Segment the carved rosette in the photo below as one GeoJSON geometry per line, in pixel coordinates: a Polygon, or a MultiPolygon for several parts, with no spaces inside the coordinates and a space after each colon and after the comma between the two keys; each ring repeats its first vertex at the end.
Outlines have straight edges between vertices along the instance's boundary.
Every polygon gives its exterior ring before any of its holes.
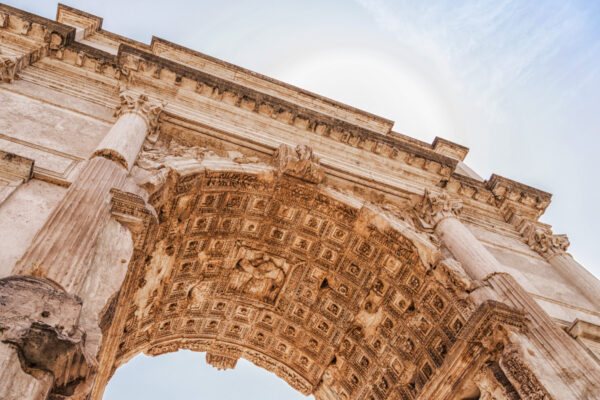
{"type": "Polygon", "coordinates": [[[121,103],[117,107],[113,116],[118,117],[127,113],[135,113],[141,116],[148,123],[148,134],[152,136],[158,125],[158,118],[165,105],[151,100],[144,94],[136,94],[121,88],[119,95],[121,103]]]}
{"type": "Polygon", "coordinates": [[[445,218],[458,216],[462,209],[462,201],[457,199],[453,199],[445,193],[438,195],[433,195],[426,189],[423,196],[414,208],[414,211],[423,228],[428,229],[434,229],[439,222],[445,218]]]}
{"type": "Polygon", "coordinates": [[[567,235],[561,234],[553,234],[551,230],[549,229],[533,223],[526,223],[521,233],[525,242],[530,248],[546,258],[549,258],[556,254],[565,253],[570,245],[567,235]]]}

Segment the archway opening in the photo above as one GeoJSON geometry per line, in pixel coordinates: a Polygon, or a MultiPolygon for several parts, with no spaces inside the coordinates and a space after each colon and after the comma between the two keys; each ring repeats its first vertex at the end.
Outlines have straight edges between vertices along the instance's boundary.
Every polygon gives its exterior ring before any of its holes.
{"type": "Polygon", "coordinates": [[[197,398],[232,400],[238,399],[261,400],[268,398],[291,400],[305,400],[314,399],[313,395],[308,397],[291,388],[287,383],[271,373],[243,359],[239,360],[234,370],[218,370],[205,362],[205,354],[185,350],[154,357],[139,354],[118,369],[107,386],[102,400],[120,400],[138,398],[149,400],[169,399],[173,400],[197,398]]]}
{"type": "MultiPolygon", "coordinates": [[[[317,183],[281,173],[263,164],[241,166],[230,161],[212,159],[207,163],[199,162],[192,168],[188,162],[182,172],[171,170],[160,188],[151,193],[149,201],[159,215],[151,251],[137,256],[122,290],[107,349],[112,349],[110,373],[141,352],[156,356],[182,349],[206,352],[211,365],[229,366],[243,358],[277,375],[301,393],[319,398],[387,398],[393,395],[414,398],[442,363],[472,311],[453,291],[447,290],[432,273],[431,266],[436,263],[437,249],[426,235],[419,234],[409,218],[398,210],[385,210],[317,183]]],[[[309,171],[314,176],[314,166],[302,164],[301,171],[309,171]]]]}

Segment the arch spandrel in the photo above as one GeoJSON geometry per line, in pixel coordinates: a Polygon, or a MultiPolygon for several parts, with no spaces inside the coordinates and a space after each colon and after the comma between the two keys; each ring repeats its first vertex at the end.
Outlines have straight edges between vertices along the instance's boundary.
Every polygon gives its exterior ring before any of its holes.
{"type": "Polygon", "coordinates": [[[183,348],[207,352],[207,357],[218,368],[231,367],[241,356],[277,374],[302,393],[313,393],[319,398],[413,398],[442,363],[474,308],[454,291],[446,289],[431,271],[440,253],[427,235],[415,231],[409,216],[370,204],[314,181],[315,167],[301,166],[311,174],[310,180],[266,164],[234,162],[201,149],[177,148],[178,155],[146,152],[138,162],[138,183],[149,191],[148,203],[157,211],[156,243],[122,292],[130,294],[116,346],[115,367],[142,351],[155,356],[183,348]]]}

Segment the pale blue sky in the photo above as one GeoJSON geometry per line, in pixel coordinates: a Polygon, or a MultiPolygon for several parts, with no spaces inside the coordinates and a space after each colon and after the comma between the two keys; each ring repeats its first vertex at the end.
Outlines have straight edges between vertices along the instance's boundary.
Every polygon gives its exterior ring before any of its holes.
{"type": "MultiPolygon", "coordinates": [[[[554,226],[554,232],[569,234],[572,255],[599,277],[600,271],[596,253],[599,238],[600,210],[595,201],[600,198],[598,157],[600,117],[600,1],[571,1],[561,0],[527,1],[504,0],[462,1],[373,0],[345,1],[310,0],[294,1],[137,1],[73,1],[67,4],[104,18],[104,28],[147,43],[155,35],[394,120],[395,130],[429,142],[437,135],[467,146],[472,150],[465,161],[485,179],[493,172],[552,193],[554,200],[541,220],[554,226]]],[[[159,399],[199,398],[264,399],[260,394],[253,395],[252,388],[260,385],[276,392],[282,385],[263,377],[269,374],[244,364],[232,374],[215,375],[204,364],[204,355],[179,353],[150,361],[145,357],[136,358],[117,373],[104,397],[108,400],[132,398],[159,399]],[[216,387],[217,381],[238,392],[226,395],[216,387]],[[158,385],[158,373],[169,375],[169,386],[158,385]]],[[[13,0],[6,3],[54,19],[57,3],[45,0],[13,0]]],[[[283,385],[283,390],[266,398],[289,399],[302,397],[283,385]]]]}

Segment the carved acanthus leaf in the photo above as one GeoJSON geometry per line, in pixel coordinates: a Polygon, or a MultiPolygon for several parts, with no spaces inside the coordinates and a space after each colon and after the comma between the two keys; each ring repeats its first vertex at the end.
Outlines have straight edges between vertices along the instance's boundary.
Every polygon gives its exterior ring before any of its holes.
{"type": "Polygon", "coordinates": [[[567,235],[561,234],[553,234],[550,229],[534,223],[529,222],[524,224],[523,228],[521,231],[525,243],[533,250],[537,252],[544,257],[548,258],[556,254],[566,252],[570,244],[567,235]]]}
{"type": "Polygon", "coordinates": [[[126,113],[136,113],[145,119],[148,124],[149,134],[153,134],[158,124],[158,118],[165,105],[149,99],[147,95],[143,94],[136,94],[128,91],[123,88],[121,88],[119,95],[120,101],[120,105],[117,106],[114,115],[116,117],[126,113]]]}
{"type": "Polygon", "coordinates": [[[313,152],[312,148],[306,145],[298,145],[294,148],[288,145],[282,144],[275,152],[273,156],[273,162],[278,169],[280,173],[289,175],[313,183],[319,183],[323,181],[325,175],[322,167],[320,166],[318,157],[313,152]]]}
{"type": "Polygon", "coordinates": [[[423,196],[414,208],[417,217],[424,229],[434,229],[437,224],[443,219],[449,217],[457,216],[462,209],[462,203],[460,200],[451,198],[445,193],[438,195],[433,195],[426,189],[423,196]]]}

